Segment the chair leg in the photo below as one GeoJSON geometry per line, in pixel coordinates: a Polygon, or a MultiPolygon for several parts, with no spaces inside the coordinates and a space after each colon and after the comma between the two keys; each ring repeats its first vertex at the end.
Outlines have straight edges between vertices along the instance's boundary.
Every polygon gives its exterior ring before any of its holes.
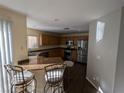
{"type": "Polygon", "coordinates": [[[46,93],[46,90],[47,82],[44,87],[44,93],[46,93]]]}
{"type": "MultiPolygon", "coordinates": [[[[11,88],[11,93],[15,93],[16,91],[16,89],[14,90],[15,92],[13,92],[13,89],[14,85],[12,85],[11,88]]],[[[24,86],[23,87],[23,91],[21,91],[21,93],[25,93],[24,86]]],[[[20,92],[19,91],[19,93],[20,93],[20,92]]]]}
{"type": "Polygon", "coordinates": [[[11,93],[13,93],[13,85],[11,85],[11,93]]]}
{"type": "Polygon", "coordinates": [[[56,93],[57,88],[55,88],[53,92],[54,93],[56,93]]]}
{"type": "Polygon", "coordinates": [[[44,86],[44,93],[47,93],[47,92],[49,90],[50,87],[49,86],[47,87],[47,83],[45,84],[45,86],[44,86]],[[47,87],[47,88],[46,87],[47,87]]]}
{"type": "Polygon", "coordinates": [[[62,85],[61,88],[61,93],[64,93],[64,89],[62,85]]]}
{"type": "Polygon", "coordinates": [[[59,91],[57,93],[64,93],[64,90],[62,86],[58,86],[58,87],[54,89],[53,93],[56,93],[57,90],[59,91]]]}
{"type": "MultiPolygon", "coordinates": [[[[35,77],[33,77],[33,80],[31,81],[31,85],[30,86],[35,89],[32,90],[32,93],[37,93],[37,81],[35,77]],[[32,83],[34,83],[32,84],[32,83]]],[[[25,86],[28,87],[28,85],[25,86]]],[[[26,89],[27,89],[27,88],[26,89]]],[[[28,90],[27,90],[28,91],[28,90]]],[[[27,93],[27,92],[26,93],[27,93]]]]}
{"type": "Polygon", "coordinates": [[[36,93],[37,89],[37,81],[35,77],[34,76],[35,88],[35,93],[36,93]]]}
{"type": "Polygon", "coordinates": [[[58,85],[58,93],[60,93],[60,87],[58,85]]]}

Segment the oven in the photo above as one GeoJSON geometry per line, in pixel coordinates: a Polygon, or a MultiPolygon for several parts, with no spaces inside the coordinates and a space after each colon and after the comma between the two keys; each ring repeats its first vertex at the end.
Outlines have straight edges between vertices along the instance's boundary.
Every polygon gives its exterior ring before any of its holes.
{"type": "Polygon", "coordinates": [[[66,40],[66,45],[69,46],[73,46],[74,45],[74,41],[72,40],[68,40],[67,42],[66,40]]]}
{"type": "Polygon", "coordinates": [[[72,58],[72,50],[70,49],[65,49],[64,52],[64,59],[70,61],[72,58]]]}

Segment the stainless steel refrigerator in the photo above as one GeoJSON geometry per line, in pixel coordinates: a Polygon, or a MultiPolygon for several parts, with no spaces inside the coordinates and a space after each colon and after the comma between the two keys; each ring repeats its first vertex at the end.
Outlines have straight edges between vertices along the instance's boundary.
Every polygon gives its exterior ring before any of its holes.
{"type": "Polygon", "coordinates": [[[87,63],[87,53],[88,45],[88,41],[80,40],[78,40],[77,43],[77,62],[82,63],[87,63]]]}

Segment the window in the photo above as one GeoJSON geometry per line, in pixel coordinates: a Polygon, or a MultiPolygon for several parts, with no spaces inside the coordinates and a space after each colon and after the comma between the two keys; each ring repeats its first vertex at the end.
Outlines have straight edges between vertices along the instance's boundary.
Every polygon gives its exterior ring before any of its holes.
{"type": "Polygon", "coordinates": [[[36,48],[38,48],[38,37],[36,36],[28,36],[28,39],[27,44],[29,45],[27,45],[29,49],[36,48]]]}
{"type": "Polygon", "coordinates": [[[11,31],[11,22],[5,21],[7,20],[1,20],[0,18],[0,93],[9,93],[9,87],[10,89],[9,82],[10,82],[8,76],[7,77],[7,72],[5,71],[4,66],[5,64],[9,64],[12,63],[12,40],[11,36],[12,38],[11,31]]]}
{"type": "Polygon", "coordinates": [[[97,24],[96,39],[96,42],[98,42],[103,39],[104,31],[105,27],[105,23],[103,22],[98,21],[97,24]]]}

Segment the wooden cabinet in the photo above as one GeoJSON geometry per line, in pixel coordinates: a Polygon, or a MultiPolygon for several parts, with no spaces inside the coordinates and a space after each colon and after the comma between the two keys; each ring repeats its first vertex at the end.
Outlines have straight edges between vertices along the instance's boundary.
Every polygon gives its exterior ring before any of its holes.
{"type": "Polygon", "coordinates": [[[75,62],[77,61],[77,50],[72,50],[72,61],[75,62]]]}
{"type": "Polygon", "coordinates": [[[64,36],[60,38],[60,44],[62,45],[66,45],[67,38],[68,37],[64,36]]]}
{"type": "MultiPolygon", "coordinates": [[[[80,36],[59,36],[48,34],[43,33],[41,36],[42,38],[41,37],[42,45],[43,46],[49,46],[62,45],[66,45],[66,41],[71,40],[75,41],[74,42],[75,47],[77,44],[77,40],[88,40],[88,35],[80,36]]],[[[57,48],[55,49],[50,49],[48,50],[49,54],[49,57],[59,57],[64,58],[64,49],[62,48],[57,48]]],[[[77,61],[77,50],[72,50],[72,59],[71,60],[75,62],[77,61]]]]}
{"type": "MultiPolygon", "coordinates": [[[[61,57],[63,60],[64,56],[64,49],[62,48],[58,48],[56,49],[52,49],[48,50],[49,54],[49,57],[61,57]]],[[[77,50],[72,50],[72,59],[70,59],[74,62],[76,62],[77,58],[77,50]]]]}
{"type": "Polygon", "coordinates": [[[61,47],[60,52],[61,58],[65,59],[64,58],[64,49],[62,48],[61,47]]]}
{"type": "Polygon", "coordinates": [[[40,43],[41,41],[43,46],[46,45],[44,46],[49,45],[59,45],[60,43],[60,38],[61,37],[52,35],[46,34],[42,34],[41,36],[41,40],[40,43]]]}
{"type": "Polygon", "coordinates": [[[49,50],[49,57],[61,57],[61,52],[59,48],[55,49],[53,49],[49,50]]]}
{"type": "Polygon", "coordinates": [[[84,35],[86,36],[62,36],[60,40],[60,44],[62,45],[66,45],[66,41],[71,40],[75,41],[74,42],[74,46],[75,45],[77,44],[77,40],[88,40],[88,35],[84,35]]]}
{"type": "Polygon", "coordinates": [[[52,45],[59,45],[60,43],[59,44],[60,40],[60,37],[56,36],[49,36],[49,44],[52,45]]]}
{"type": "Polygon", "coordinates": [[[41,41],[39,42],[42,42],[42,45],[48,45],[49,43],[48,44],[49,40],[48,42],[48,36],[44,34],[42,34],[41,37],[41,41]]]}

